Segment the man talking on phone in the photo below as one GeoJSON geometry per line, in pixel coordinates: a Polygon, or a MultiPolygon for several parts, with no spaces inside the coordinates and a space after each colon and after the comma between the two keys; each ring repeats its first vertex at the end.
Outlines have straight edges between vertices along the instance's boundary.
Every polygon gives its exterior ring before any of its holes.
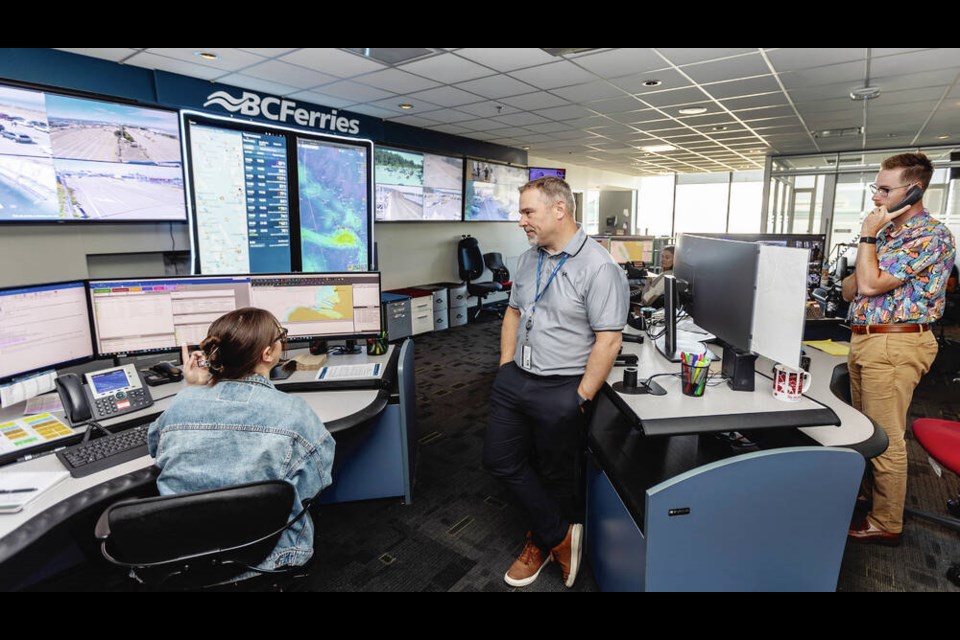
{"type": "Polygon", "coordinates": [[[872,459],[872,482],[867,474],[858,502],[870,509],[863,520],[853,522],[848,535],[851,540],[896,546],[900,543],[907,481],[906,416],[915,387],[934,361],[938,347],[931,328],[943,313],[945,288],[955,257],[954,237],[946,226],[932,217],[922,202],[922,194],[928,187],[935,169],[923,153],[906,153],[886,158],[872,188],[874,209],[863,220],[854,273],[842,281],[843,299],[851,303],[848,318],[852,332],[848,364],[853,404],[886,432],[890,444],[884,453],[872,459]]]}

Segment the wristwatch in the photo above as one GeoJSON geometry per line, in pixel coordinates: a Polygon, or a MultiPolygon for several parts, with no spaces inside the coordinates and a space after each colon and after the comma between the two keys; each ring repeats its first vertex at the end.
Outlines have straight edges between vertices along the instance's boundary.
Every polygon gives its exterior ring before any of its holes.
{"type": "Polygon", "coordinates": [[[578,405],[581,410],[585,412],[587,408],[589,408],[591,404],[591,400],[587,399],[583,397],[577,392],[578,405]]]}
{"type": "Polygon", "coordinates": [[[877,244],[877,238],[875,237],[866,236],[864,237],[860,237],[859,242],[860,243],[873,244],[877,244]]]}

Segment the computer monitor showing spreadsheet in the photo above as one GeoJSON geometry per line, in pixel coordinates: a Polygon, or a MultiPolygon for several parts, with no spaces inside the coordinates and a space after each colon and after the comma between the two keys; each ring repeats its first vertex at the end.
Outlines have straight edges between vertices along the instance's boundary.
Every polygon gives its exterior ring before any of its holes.
{"type": "Polygon", "coordinates": [[[93,357],[93,350],[83,281],[0,289],[0,381],[48,368],[93,357]]]}
{"type": "Polygon", "coordinates": [[[288,331],[290,340],[327,339],[347,339],[378,336],[380,329],[380,275],[377,271],[352,273],[272,274],[222,276],[188,276],[177,278],[152,278],[94,281],[89,282],[89,295],[93,312],[96,350],[100,355],[141,354],[177,350],[182,343],[197,345],[206,337],[210,324],[224,313],[247,306],[259,307],[271,311],[288,331]]]}

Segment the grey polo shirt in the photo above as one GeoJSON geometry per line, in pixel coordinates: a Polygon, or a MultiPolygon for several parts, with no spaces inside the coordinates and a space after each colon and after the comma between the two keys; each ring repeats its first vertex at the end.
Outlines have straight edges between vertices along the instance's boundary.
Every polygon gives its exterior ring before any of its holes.
{"type": "Polygon", "coordinates": [[[522,369],[522,348],[525,343],[532,348],[531,368],[526,370],[538,375],[582,375],[598,331],[621,331],[625,325],[629,309],[629,286],[624,272],[600,244],[591,240],[579,226],[577,232],[560,253],[552,256],[542,249],[532,248],[521,255],[514,275],[509,304],[520,312],[515,361],[522,369]],[[541,297],[533,314],[533,328],[528,332],[526,327],[535,300],[538,257],[541,251],[544,255],[540,281],[541,297]],[[564,255],[569,256],[546,289],[547,282],[564,255]]]}

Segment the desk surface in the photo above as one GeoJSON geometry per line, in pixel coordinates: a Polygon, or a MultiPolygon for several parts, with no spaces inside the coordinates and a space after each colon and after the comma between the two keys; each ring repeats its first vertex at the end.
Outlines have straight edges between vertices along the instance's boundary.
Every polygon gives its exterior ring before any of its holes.
{"type": "MultiPolygon", "coordinates": [[[[846,363],[846,358],[832,356],[809,347],[805,350],[811,359],[811,386],[799,403],[785,402],[772,397],[772,369],[775,363],[765,358],[757,358],[755,370],[755,392],[732,391],[725,383],[707,387],[702,397],[696,398],[683,395],[678,376],[662,376],[655,379],[668,393],[663,396],[617,394],[621,402],[633,412],[640,424],[645,420],[720,419],[731,414],[745,416],[772,413],[808,412],[828,408],[839,419],[840,425],[813,426],[801,427],[801,431],[821,445],[857,448],[871,441],[875,433],[875,426],[868,418],[836,396],[830,387],[835,366],[846,363]]],[[[638,377],[642,380],[656,374],[679,372],[680,364],[669,362],[657,352],[652,341],[648,337],[642,345],[624,341],[623,352],[638,355],[638,377]]],[[[612,384],[623,380],[623,367],[614,367],[607,381],[612,384]]],[[[877,455],[862,450],[865,455],[877,455]]],[[[749,428],[745,421],[741,428],[749,428]]],[[[627,332],[636,333],[628,327],[627,332]]]]}
{"type": "MultiPolygon", "coordinates": [[[[87,496],[92,490],[129,475],[128,481],[118,480],[116,490],[124,489],[129,482],[152,482],[153,476],[150,471],[154,460],[148,455],[82,478],[69,478],[38,497],[18,513],[0,515],[0,564],[50,527],[87,505],[81,494],[87,496]],[[43,515],[49,516],[54,507],[61,512],[49,522],[45,522],[43,515]],[[75,496],[81,496],[81,504],[70,506],[65,503],[75,496]]],[[[361,424],[381,413],[388,403],[391,391],[383,389],[337,390],[295,391],[296,395],[303,398],[323,421],[327,429],[333,434],[361,424]]],[[[170,405],[173,398],[186,384],[182,382],[150,388],[156,404],[144,410],[101,421],[106,427],[137,421],[152,420],[170,405]]],[[[16,471],[63,471],[64,467],[53,453],[0,468],[0,474],[16,471]]],[[[392,345],[384,356],[337,356],[326,364],[357,364],[371,362],[393,363],[399,350],[392,345]]],[[[316,371],[297,371],[286,380],[274,383],[308,382],[316,375],[316,371]]],[[[22,415],[25,403],[0,410],[0,421],[22,415]]],[[[98,500],[109,496],[110,490],[106,489],[97,495],[98,500]]],[[[62,412],[55,414],[63,420],[62,412]]]]}

